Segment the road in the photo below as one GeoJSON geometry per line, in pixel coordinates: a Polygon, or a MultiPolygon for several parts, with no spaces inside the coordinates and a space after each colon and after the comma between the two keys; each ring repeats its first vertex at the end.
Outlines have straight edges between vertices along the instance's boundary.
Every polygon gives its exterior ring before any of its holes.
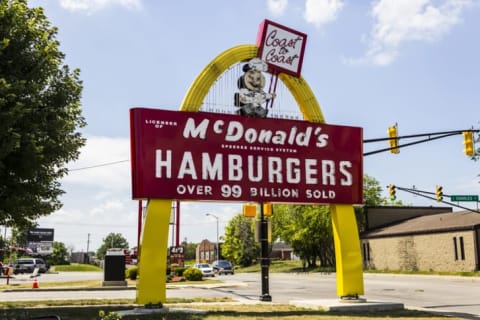
{"type": "MultiPolygon", "coordinates": [[[[408,308],[423,309],[473,319],[480,319],[480,278],[444,276],[406,275],[364,274],[365,293],[362,297],[370,301],[377,301],[402,303],[408,308]]],[[[313,274],[271,273],[270,278],[269,292],[274,303],[287,303],[293,300],[314,299],[337,299],[335,274],[313,274]]],[[[210,287],[204,286],[168,286],[167,293],[167,298],[218,297],[228,297],[246,302],[257,303],[261,292],[260,273],[239,273],[234,275],[217,276],[216,280],[223,280],[227,285],[210,287]]],[[[56,299],[117,299],[121,298],[134,299],[136,295],[136,290],[117,290],[45,291],[32,289],[26,292],[0,292],[0,301],[22,301],[56,299]]],[[[44,274],[37,278],[41,289],[42,282],[96,279],[100,280],[104,277],[102,273],[61,273],[59,274],[44,274]]],[[[11,280],[11,283],[26,281],[32,281],[30,278],[11,280]]]]}

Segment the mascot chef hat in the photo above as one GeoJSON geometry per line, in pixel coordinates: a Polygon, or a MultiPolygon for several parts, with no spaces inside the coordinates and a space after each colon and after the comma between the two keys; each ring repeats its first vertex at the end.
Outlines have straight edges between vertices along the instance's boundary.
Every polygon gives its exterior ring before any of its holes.
{"type": "Polygon", "coordinates": [[[248,63],[243,66],[243,71],[246,72],[250,71],[251,70],[262,72],[266,72],[268,70],[268,66],[267,63],[262,60],[258,58],[252,58],[248,63]]]}

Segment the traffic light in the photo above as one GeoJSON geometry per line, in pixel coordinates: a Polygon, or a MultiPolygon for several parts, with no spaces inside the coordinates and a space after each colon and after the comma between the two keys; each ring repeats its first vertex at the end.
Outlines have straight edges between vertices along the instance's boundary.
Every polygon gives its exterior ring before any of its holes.
{"type": "Polygon", "coordinates": [[[391,201],[392,201],[396,200],[396,186],[392,184],[390,184],[388,188],[389,188],[389,196],[391,201]]]}
{"type": "Polygon", "coordinates": [[[264,203],[263,206],[263,214],[265,217],[269,217],[271,216],[273,211],[272,208],[272,204],[270,203],[264,203]]]}
{"type": "Polygon", "coordinates": [[[464,137],[464,151],[465,155],[469,156],[473,156],[475,152],[474,147],[473,132],[471,131],[465,131],[462,133],[464,137]]]}
{"type": "Polygon", "coordinates": [[[257,211],[257,209],[256,204],[252,204],[248,203],[250,204],[244,204],[243,207],[243,215],[244,217],[248,217],[252,218],[256,217],[257,211]]]}
{"type": "Polygon", "coordinates": [[[400,150],[398,147],[398,136],[397,127],[396,125],[394,126],[390,126],[388,129],[388,134],[390,138],[389,140],[390,148],[391,148],[390,151],[392,153],[397,154],[401,151],[400,150]]]}
{"type": "Polygon", "coordinates": [[[436,193],[435,191],[436,199],[439,203],[440,202],[443,200],[443,190],[442,186],[438,186],[437,184],[436,189],[436,193]]]}

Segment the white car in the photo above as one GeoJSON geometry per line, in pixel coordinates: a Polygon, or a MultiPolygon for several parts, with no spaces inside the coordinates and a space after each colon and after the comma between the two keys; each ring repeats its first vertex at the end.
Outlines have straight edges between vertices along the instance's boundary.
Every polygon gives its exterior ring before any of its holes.
{"type": "Polygon", "coordinates": [[[193,267],[199,269],[204,277],[209,277],[207,276],[214,277],[215,275],[215,274],[212,267],[207,263],[198,263],[193,265],[193,267]]]}

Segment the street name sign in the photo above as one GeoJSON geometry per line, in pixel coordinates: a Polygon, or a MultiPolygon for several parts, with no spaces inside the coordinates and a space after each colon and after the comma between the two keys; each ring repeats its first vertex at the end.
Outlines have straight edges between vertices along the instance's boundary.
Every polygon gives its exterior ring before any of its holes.
{"type": "Polygon", "coordinates": [[[479,199],[478,195],[451,195],[450,197],[451,201],[478,201],[479,199]]]}

